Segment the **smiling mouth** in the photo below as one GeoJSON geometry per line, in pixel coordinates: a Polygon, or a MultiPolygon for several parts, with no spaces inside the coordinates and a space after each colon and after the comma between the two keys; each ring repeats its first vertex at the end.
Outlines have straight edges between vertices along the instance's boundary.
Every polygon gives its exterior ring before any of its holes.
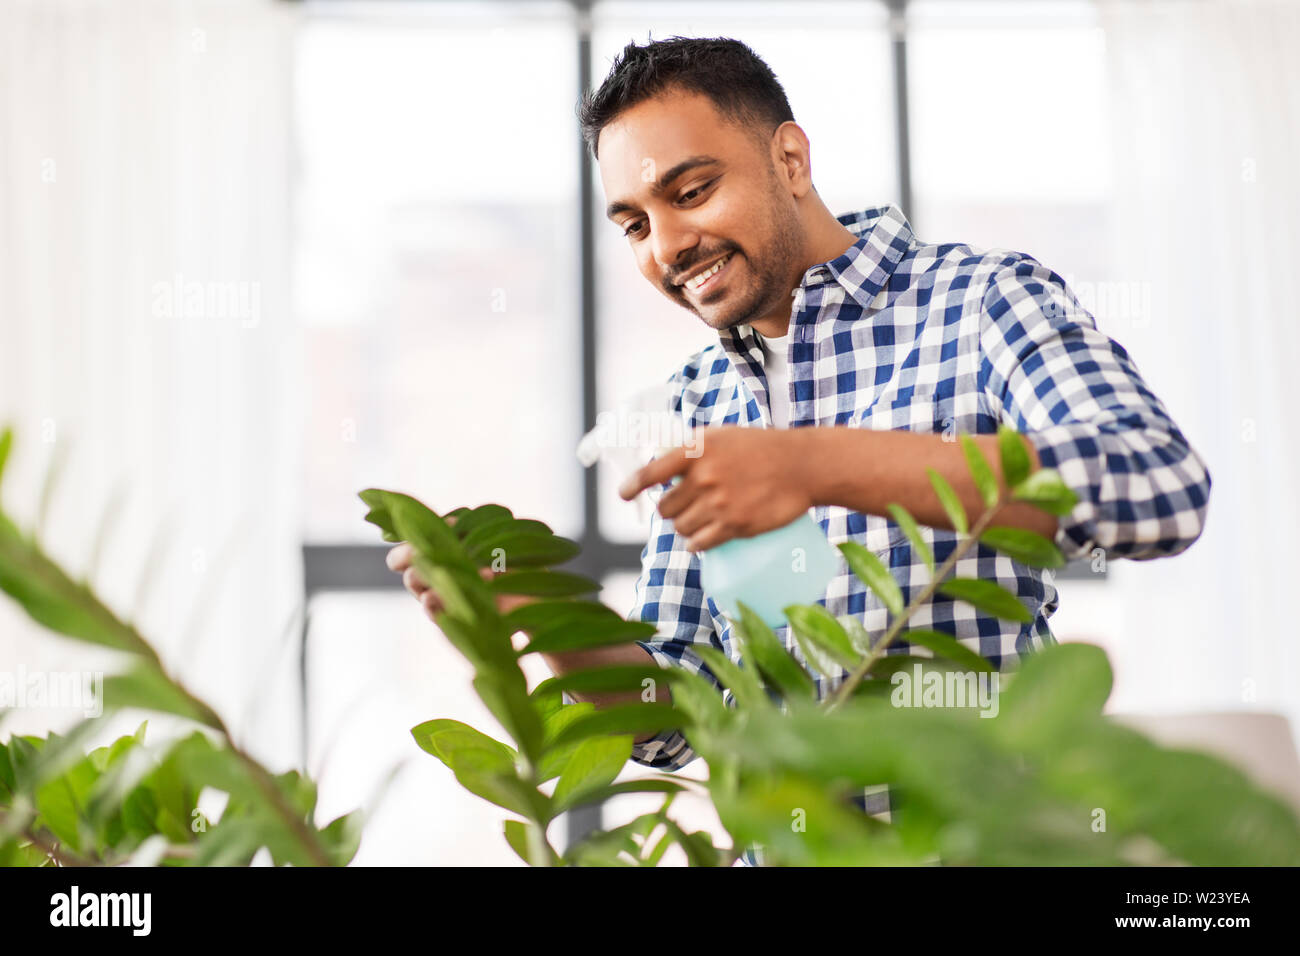
{"type": "Polygon", "coordinates": [[[735,252],[729,252],[708,269],[694,276],[682,284],[682,288],[693,293],[698,296],[708,291],[719,283],[720,277],[726,272],[735,252]]]}

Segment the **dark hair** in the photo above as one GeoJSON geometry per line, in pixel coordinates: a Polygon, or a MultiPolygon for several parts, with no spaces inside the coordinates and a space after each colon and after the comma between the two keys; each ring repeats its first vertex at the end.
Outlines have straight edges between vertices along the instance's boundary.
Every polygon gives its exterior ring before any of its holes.
{"type": "Polygon", "coordinates": [[[609,74],[596,91],[585,94],[577,109],[583,137],[595,158],[600,131],[625,110],[669,90],[685,90],[706,95],[728,121],[748,129],[765,142],[780,124],[794,119],[785,91],[768,65],[744,43],[730,38],[691,38],[677,36],[640,46],[630,42],[615,59],[609,74]]]}

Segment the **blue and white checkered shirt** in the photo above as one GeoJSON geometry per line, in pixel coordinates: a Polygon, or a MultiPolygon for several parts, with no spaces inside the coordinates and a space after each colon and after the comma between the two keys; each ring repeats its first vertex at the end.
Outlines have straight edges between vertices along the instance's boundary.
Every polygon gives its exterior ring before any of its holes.
{"type": "MultiPolygon", "coordinates": [[[[789,342],[790,427],[837,426],[944,434],[995,432],[1002,421],[1029,436],[1044,467],[1055,468],[1081,501],[1060,521],[1056,542],[1068,559],[1091,555],[1148,559],[1180,553],[1201,534],[1211,483],[1207,468],[1145,383],[1124,348],[1104,334],[1059,276],[1025,253],[919,242],[898,208],[888,205],[837,217],[859,239],[840,256],[808,269],[793,297],[789,342]]],[[[712,645],[735,658],[730,622],[701,590],[701,557],[688,551],[672,523],[654,511],[631,618],[656,623],[659,636],[641,644],[662,667],[681,666],[715,680],[694,650],[712,645]]],[[[1013,671],[1023,655],[1055,642],[1047,621],[1059,604],[1052,572],[1028,567],[980,544],[956,564],[955,575],[995,580],[1015,593],[1035,616],[1024,625],[987,616],[966,603],[937,595],[910,623],[949,633],[1003,671],[1013,671]]],[[[772,427],[760,344],[746,323],[720,332],[718,343],[701,350],[669,378],[687,426],[772,427]]],[[[930,575],[899,527],[884,518],[833,506],[817,506],[813,513],[832,545],[854,540],[882,558],[909,601],[930,575]]],[[[854,616],[875,636],[886,630],[886,609],[842,560],[823,602],[835,617],[854,616]]],[[[681,732],[666,732],[635,747],[633,759],[651,767],[675,771],[695,757],[681,732]]],[[[951,554],[958,537],[951,531],[923,528],[937,563],[951,554]]],[[[806,661],[786,624],[775,630],[797,660],[806,661]]],[[[888,794],[882,787],[866,809],[888,818],[888,794]]],[[[889,653],[931,654],[900,639],[889,653]]],[[[823,698],[847,675],[817,680],[823,698]]]]}

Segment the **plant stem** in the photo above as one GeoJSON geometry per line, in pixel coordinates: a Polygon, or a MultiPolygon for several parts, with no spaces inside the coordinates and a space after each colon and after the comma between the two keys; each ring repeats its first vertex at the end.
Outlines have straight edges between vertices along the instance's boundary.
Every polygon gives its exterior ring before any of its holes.
{"type": "Polygon", "coordinates": [[[21,832],[24,838],[45,853],[60,866],[85,867],[98,865],[97,861],[82,857],[63,848],[57,840],[52,841],[48,840],[36,828],[24,827],[21,832]]]}
{"type": "Polygon", "coordinates": [[[892,623],[864,660],[837,689],[825,708],[829,713],[849,699],[870,669],[884,654],[916,611],[930,599],[961,557],[965,555],[978,541],[979,536],[988,526],[1004,502],[1000,499],[981,514],[966,536],[960,541],[949,556],[933,575],[927,584],[892,623]]]}
{"type": "Polygon", "coordinates": [[[266,769],[257,761],[241,749],[227,736],[228,743],[232,751],[246,766],[276,812],[285,822],[311,857],[316,866],[331,867],[333,863],[317,838],[317,834],[306,823],[302,816],[288,803],[279,787],[266,769]]]}

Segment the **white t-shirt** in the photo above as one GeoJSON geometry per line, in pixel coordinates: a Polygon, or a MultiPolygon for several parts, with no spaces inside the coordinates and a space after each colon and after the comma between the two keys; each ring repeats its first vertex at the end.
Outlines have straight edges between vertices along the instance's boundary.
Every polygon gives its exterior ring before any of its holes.
{"type": "Polygon", "coordinates": [[[764,351],[764,367],[767,380],[769,401],[773,426],[780,428],[789,428],[790,412],[790,374],[788,362],[789,333],[779,338],[767,338],[755,330],[755,334],[764,351]]]}

